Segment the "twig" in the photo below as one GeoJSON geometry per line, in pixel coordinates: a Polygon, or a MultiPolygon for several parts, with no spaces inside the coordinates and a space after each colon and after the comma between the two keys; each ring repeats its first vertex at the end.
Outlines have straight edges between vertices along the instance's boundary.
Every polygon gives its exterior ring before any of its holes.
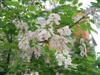
{"type": "Polygon", "coordinates": [[[85,16],[89,16],[88,15],[95,12],[97,10],[94,8],[89,8],[91,9],[88,9],[85,11],[85,15],[82,17],[72,25],[68,27],[71,28],[78,23],[83,19],[87,17],[85,16]]]}

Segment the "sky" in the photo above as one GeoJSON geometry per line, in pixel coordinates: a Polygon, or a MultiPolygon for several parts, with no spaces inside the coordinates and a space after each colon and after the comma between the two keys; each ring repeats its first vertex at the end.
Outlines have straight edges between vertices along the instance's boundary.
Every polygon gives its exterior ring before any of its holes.
{"type": "MultiPolygon", "coordinates": [[[[96,0],[79,0],[78,4],[79,3],[83,3],[82,4],[81,8],[85,9],[89,7],[90,5],[91,7],[91,2],[96,2],[96,0]]],[[[55,7],[48,2],[51,1],[52,3],[52,0],[47,0],[45,6],[45,7],[47,10],[51,10],[51,9],[55,7]]],[[[56,3],[56,5],[57,5],[57,4],[56,3]]]]}
{"type": "Polygon", "coordinates": [[[96,0],[79,0],[79,2],[83,3],[81,7],[82,8],[86,8],[90,6],[91,6],[91,2],[96,2],[96,0]]]}

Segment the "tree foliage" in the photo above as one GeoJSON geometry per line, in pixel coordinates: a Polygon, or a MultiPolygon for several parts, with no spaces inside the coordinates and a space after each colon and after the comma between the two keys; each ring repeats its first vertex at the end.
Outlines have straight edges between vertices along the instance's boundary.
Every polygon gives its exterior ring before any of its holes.
{"type": "MultiPolygon", "coordinates": [[[[0,75],[26,75],[26,74],[30,75],[33,73],[38,73],[41,75],[54,75],[58,74],[59,75],[61,74],[66,75],[66,74],[71,75],[93,75],[93,73],[95,65],[95,57],[94,46],[93,46],[89,43],[91,39],[89,37],[90,32],[95,30],[91,28],[90,23],[89,25],[90,20],[88,16],[88,14],[95,13],[95,10],[93,9],[87,11],[83,10],[78,10],[79,4],[77,7],[78,0],[51,0],[54,1],[54,5],[57,3],[61,4],[60,5],[49,11],[45,10],[45,5],[43,5],[47,0],[1,0],[0,5],[0,75]],[[39,37],[33,40],[33,37],[30,41],[29,39],[29,46],[38,50],[40,49],[40,55],[37,59],[34,53],[34,49],[32,50],[29,49],[25,50],[19,48],[21,47],[18,47],[25,43],[19,44],[23,39],[23,37],[28,38],[23,41],[23,42],[30,38],[30,36],[26,35],[31,32],[32,32],[32,37],[39,34],[37,31],[39,29],[39,25],[41,25],[41,21],[40,24],[37,24],[37,19],[43,17],[42,19],[45,18],[48,22],[48,17],[51,20],[53,16],[55,17],[56,14],[57,18],[53,20],[53,21],[50,21],[50,23],[54,21],[54,22],[51,27],[52,28],[53,27],[54,34],[50,34],[51,36],[49,37],[52,37],[55,33],[59,39],[54,39],[59,41],[60,38],[58,36],[61,36],[62,34],[56,31],[61,28],[64,29],[67,25],[69,28],[69,30],[65,32],[67,33],[68,31],[69,35],[63,38],[67,38],[70,42],[67,43],[68,50],[72,49],[71,50],[70,54],[72,62],[74,66],[70,66],[66,69],[65,67],[64,69],[64,65],[59,66],[58,63],[58,61],[56,59],[56,54],[57,50],[55,49],[49,48],[52,47],[48,42],[53,38],[51,38],[44,40],[45,38],[41,38],[43,39],[43,41],[40,41],[39,37]],[[86,49],[87,51],[84,55],[84,51],[82,55],[80,54],[82,50],[83,49],[85,48],[86,45],[86,49]],[[73,3],[71,4],[66,4],[65,1],[68,1],[73,3]],[[43,47],[38,46],[38,44],[40,44],[42,43],[44,44],[43,47]],[[50,18],[50,14],[51,16],[52,14],[54,15],[50,18]],[[59,24],[60,22],[60,26],[55,24],[59,24]],[[34,32],[38,33],[34,35],[34,32]],[[57,23],[56,19],[59,21],[57,23]],[[60,15],[60,19],[58,19],[59,17],[60,15]],[[80,47],[84,47],[84,48],[80,48],[80,47]],[[82,40],[83,38],[83,42],[82,40]]],[[[45,30],[49,30],[50,26],[45,26],[44,28],[45,30]]],[[[42,26],[45,23],[44,20],[43,21],[42,26]]],[[[48,32],[45,32],[48,36],[49,38],[48,32]]],[[[69,57],[65,55],[64,57],[68,58],[66,57],[69,57]]],[[[43,30],[39,31],[42,32],[43,30]]],[[[26,46],[23,47],[26,48],[26,46]]],[[[47,24],[50,25],[51,25],[51,24],[47,24]]]]}

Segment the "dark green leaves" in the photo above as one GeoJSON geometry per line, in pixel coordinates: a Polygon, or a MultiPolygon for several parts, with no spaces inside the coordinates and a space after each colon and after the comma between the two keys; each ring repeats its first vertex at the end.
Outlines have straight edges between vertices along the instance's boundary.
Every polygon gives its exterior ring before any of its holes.
{"type": "Polygon", "coordinates": [[[8,6],[13,6],[17,7],[21,5],[19,3],[18,1],[12,1],[9,0],[5,1],[5,4],[8,6]]]}
{"type": "Polygon", "coordinates": [[[67,0],[60,0],[60,4],[62,4],[67,0]]]}
{"type": "Polygon", "coordinates": [[[78,0],[72,0],[74,1],[71,3],[76,4],[78,3],[78,0]]]}
{"type": "Polygon", "coordinates": [[[77,13],[77,8],[76,7],[72,7],[69,5],[64,5],[60,6],[54,9],[53,12],[56,13],[58,12],[60,14],[61,18],[61,24],[64,25],[69,25],[73,24],[73,19],[72,18],[75,13],[77,13]]]}
{"type": "Polygon", "coordinates": [[[10,34],[16,34],[17,32],[16,33],[16,28],[14,24],[12,23],[7,23],[6,25],[5,23],[4,29],[5,33],[10,34]]]}

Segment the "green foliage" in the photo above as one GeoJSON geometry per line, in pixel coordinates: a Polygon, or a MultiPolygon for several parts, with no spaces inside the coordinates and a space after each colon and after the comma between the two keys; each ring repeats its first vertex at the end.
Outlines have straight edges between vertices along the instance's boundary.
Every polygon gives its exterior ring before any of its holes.
{"type": "Polygon", "coordinates": [[[61,5],[63,6],[59,6],[52,11],[52,12],[57,13],[58,12],[61,16],[61,23],[62,27],[64,25],[72,25],[73,23],[73,19],[72,18],[74,15],[75,14],[78,12],[76,7],[73,7],[69,5],[61,5]]]}
{"type": "MultiPolygon", "coordinates": [[[[77,42],[73,48],[74,52],[72,55],[73,63],[74,63],[78,64],[77,68],[72,68],[72,70],[64,69],[64,67],[61,67],[57,66],[57,62],[55,59],[55,50],[48,50],[48,47],[44,47],[42,50],[42,54],[39,58],[39,60],[37,59],[33,56],[33,57],[30,63],[25,61],[25,59],[23,60],[20,55],[21,53],[21,52],[18,47],[18,41],[17,36],[19,31],[17,29],[13,23],[13,22],[11,21],[16,19],[25,21],[28,25],[29,26],[29,30],[33,31],[36,30],[36,22],[35,22],[37,17],[41,16],[45,16],[46,17],[51,13],[58,13],[61,17],[61,23],[60,21],[61,27],[68,25],[70,26],[74,24],[74,22],[72,18],[75,14],[79,12],[79,9],[78,11],[76,6],[74,6],[74,7],[70,5],[63,5],[64,3],[65,1],[69,1],[73,3],[73,4],[77,4],[78,0],[60,0],[59,3],[62,4],[62,5],[57,7],[51,11],[45,11],[43,10],[44,8],[38,0],[36,0],[36,3],[30,4],[28,3],[32,0],[20,0],[16,1],[8,0],[4,0],[2,3],[3,7],[0,6],[0,75],[24,75],[25,72],[29,69],[34,72],[34,71],[38,71],[40,74],[41,75],[55,75],[55,73],[59,71],[59,72],[64,74],[65,75],[92,75],[93,73],[95,61],[95,57],[94,52],[91,52],[95,49],[89,46],[90,50],[89,48],[88,56],[85,58],[80,57],[79,52],[79,40],[77,40],[77,42]],[[49,59],[49,62],[46,62],[46,59],[49,59]]],[[[88,23],[83,23],[81,24],[80,25],[81,29],[91,31],[91,30],[94,31],[88,23]]],[[[99,1],[98,4],[93,4],[94,6],[99,7],[99,3],[100,3],[99,1]]],[[[94,70],[99,72],[98,73],[100,72],[100,69],[99,69],[94,70]]],[[[72,28],[73,32],[75,30],[74,27],[72,28]]],[[[68,45],[71,47],[73,46],[68,45]]],[[[47,0],[43,0],[45,1],[47,0]]],[[[81,5],[80,3],[79,5],[81,5]]]]}
{"type": "Polygon", "coordinates": [[[100,8],[100,0],[97,0],[97,3],[92,2],[92,7],[95,7],[100,8]]]}
{"type": "Polygon", "coordinates": [[[60,3],[62,4],[67,0],[60,0],[60,3]]]}

